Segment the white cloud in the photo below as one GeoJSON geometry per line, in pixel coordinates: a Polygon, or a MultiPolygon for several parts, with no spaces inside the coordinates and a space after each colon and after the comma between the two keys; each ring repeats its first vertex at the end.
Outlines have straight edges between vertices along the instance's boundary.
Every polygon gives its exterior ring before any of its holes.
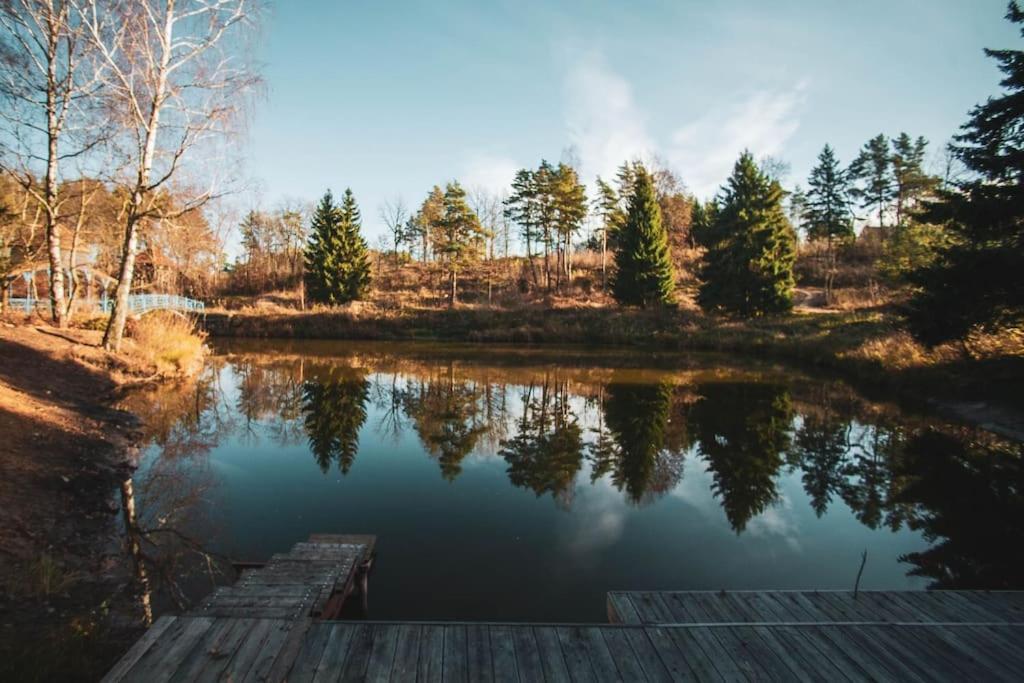
{"type": "Polygon", "coordinates": [[[508,191],[515,174],[522,167],[511,158],[487,154],[478,154],[471,156],[468,162],[464,164],[463,171],[459,178],[461,184],[466,188],[482,188],[498,194],[508,191]]]}
{"type": "Polygon", "coordinates": [[[699,197],[708,197],[714,194],[727,178],[736,159],[743,150],[747,149],[759,158],[766,155],[778,155],[799,127],[801,110],[804,103],[805,84],[801,82],[789,89],[778,91],[760,91],[719,108],[712,109],[697,119],[678,128],[672,133],[668,156],[670,163],[681,172],[690,189],[699,197]]]}
{"type": "Polygon", "coordinates": [[[566,121],[570,143],[578,150],[584,176],[591,177],[598,174],[607,178],[613,176],[617,167],[627,160],[648,156],[654,147],[645,126],[645,118],[635,102],[630,84],[621,76],[610,69],[599,57],[590,54],[577,61],[570,69],[566,79],[566,121]]]}

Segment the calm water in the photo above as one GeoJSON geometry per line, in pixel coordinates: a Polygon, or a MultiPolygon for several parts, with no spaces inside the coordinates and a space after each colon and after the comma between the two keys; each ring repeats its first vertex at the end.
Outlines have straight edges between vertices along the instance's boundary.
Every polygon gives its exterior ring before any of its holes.
{"type": "Polygon", "coordinates": [[[870,402],[843,385],[768,365],[741,365],[722,357],[465,348],[339,342],[235,343],[220,346],[199,384],[158,394],[147,404],[154,438],[134,479],[134,500],[154,565],[149,576],[185,576],[169,594],[180,606],[233,577],[212,572],[224,558],[262,560],[315,533],[369,533],[378,535],[378,559],[370,581],[369,618],[604,621],[606,591],[617,589],[852,588],[863,550],[868,552],[862,588],[919,589],[934,586],[1022,586],[1021,448],[980,432],[870,402]]]}

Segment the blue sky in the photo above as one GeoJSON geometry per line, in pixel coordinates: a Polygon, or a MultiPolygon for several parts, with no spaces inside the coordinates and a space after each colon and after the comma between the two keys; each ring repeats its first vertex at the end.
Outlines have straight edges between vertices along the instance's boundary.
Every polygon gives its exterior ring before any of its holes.
{"type": "Polygon", "coordinates": [[[999,74],[982,47],[1019,47],[1019,36],[1003,18],[1004,0],[833,0],[713,1],[447,2],[279,0],[267,15],[261,51],[267,93],[256,104],[249,129],[247,174],[257,182],[243,201],[268,208],[287,198],[314,200],[326,189],[352,188],[362,208],[365,229],[372,243],[382,229],[377,209],[384,200],[402,196],[407,206],[417,206],[431,186],[451,180],[497,189],[507,184],[516,168],[561,158],[566,147],[575,146],[585,178],[609,173],[626,158],[656,154],[666,161],[698,196],[709,196],[724,180],[742,148],[788,160],[793,169],[786,184],[802,183],[823,143],[831,143],[844,164],[876,133],[925,135],[937,153],[975,103],[996,92],[999,74]]]}

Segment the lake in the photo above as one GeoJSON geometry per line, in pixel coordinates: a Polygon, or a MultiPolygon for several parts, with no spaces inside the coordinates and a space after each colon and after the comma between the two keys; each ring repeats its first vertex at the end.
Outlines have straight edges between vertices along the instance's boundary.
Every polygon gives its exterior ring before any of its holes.
{"type": "Polygon", "coordinates": [[[180,609],[233,577],[224,560],[262,561],[315,533],[374,534],[379,538],[366,615],[378,619],[605,622],[605,592],[635,589],[852,589],[866,550],[861,588],[906,590],[933,587],[1022,587],[1022,448],[982,431],[867,399],[841,382],[762,362],[713,355],[389,343],[217,341],[204,376],[196,384],[162,389],[132,408],[146,415],[150,439],[131,487],[150,579],[176,577],[156,595],[157,611],[180,609]]]}

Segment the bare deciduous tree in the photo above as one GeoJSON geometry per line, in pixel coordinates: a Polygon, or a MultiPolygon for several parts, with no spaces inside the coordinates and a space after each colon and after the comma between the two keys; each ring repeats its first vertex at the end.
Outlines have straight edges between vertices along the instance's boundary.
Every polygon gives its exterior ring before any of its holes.
{"type": "Polygon", "coordinates": [[[397,197],[393,200],[386,200],[379,210],[380,216],[386,227],[391,237],[394,259],[397,265],[399,248],[407,238],[406,233],[408,221],[410,217],[401,197],[397,197]]]}
{"type": "MultiPolygon", "coordinates": [[[[172,219],[194,211],[219,194],[215,177],[193,196],[170,209],[160,200],[182,173],[186,161],[200,145],[207,151],[219,151],[217,138],[229,132],[241,111],[246,95],[258,82],[243,48],[241,27],[255,18],[254,0],[71,0],[106,68],[104,88],[111,104],[111,114],[121,128],[117,138],[126,162],[120,181],[129,199],[124,221],[122,256],[113,310],[104,338],[104,347],[117,350],[123,333],[141,225],[153,221],[172,219]]],[[[223,158],[211,158],[203,171],[208,174],[223,158]]]]}
{"type": "Polygon", "coordinates": [[[90,59],[91,46],[69,0],[0,0],[0,51],[0,95],[4,103],[0,110],[5,129],[0,136],[0,170],[15,179],[40,206],[44,223],[49,270],[51,314],[60,327],[66,327],[68,308],[65,298],[64,268],[59,228],[63,199],[59,192],[62,166],[70,160],[85,156],[102,138],[102,127],[87,118],[86,114],[103,70],[90,59]]]}

